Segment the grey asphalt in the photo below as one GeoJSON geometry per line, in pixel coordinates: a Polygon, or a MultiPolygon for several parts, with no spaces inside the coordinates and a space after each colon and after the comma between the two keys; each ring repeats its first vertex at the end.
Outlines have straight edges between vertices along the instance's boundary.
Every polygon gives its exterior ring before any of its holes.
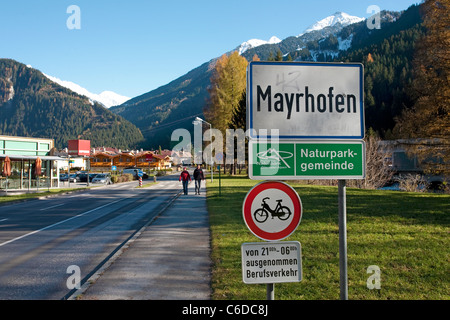
{"type": "Polygon", "coordinates": [[[210,240],[209,222],[206,201],[204,182],[202,184],[203,189],[201,195],[195,195],[194,188],[194,181],[189,186],[189,195],[181,193],[159,217],[142,231],[126,248],[116,255],[108,266],[100,270],[79,290],[70,299],[91,300],[206,300],[211,298],[211,279],[210,240]]]}

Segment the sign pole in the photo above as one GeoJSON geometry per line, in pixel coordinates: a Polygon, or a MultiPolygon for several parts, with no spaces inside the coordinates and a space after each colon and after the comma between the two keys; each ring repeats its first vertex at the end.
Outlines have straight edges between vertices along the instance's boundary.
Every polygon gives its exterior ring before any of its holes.
{"type": "Polygon", "coordinates": [[[70,189],[70,154],[68,154],[68,186],[70,189]]]}
{"type": "Polygon", "coordinates": [[[221,166],[219,163],[218,167],[219,175],[219,196],[221,196],[221,172],[220,174],[221,170],[221,166]]]}
{"type": "Polygon", "coordinates": [[[268,283],[267,286],[267,300],[275,300],[274,297],[274,284],[272,283],[268,283]]]}
{"type": "Polygon", "coordinates": [[[347,238],[346,215],[346,180],[338,180],[338,199],[339,221],[339,256],[340,278],[340,300],[348,300],[348,285],[347,262],[347,238]]]}

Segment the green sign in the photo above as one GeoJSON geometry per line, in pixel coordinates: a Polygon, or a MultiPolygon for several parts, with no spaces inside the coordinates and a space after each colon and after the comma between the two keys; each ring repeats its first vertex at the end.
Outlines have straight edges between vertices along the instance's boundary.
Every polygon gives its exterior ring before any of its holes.
{"type": "Polygon", "coordinates": [[[269,141],[261,141],[249,140],[250,170],[249,174],[251,179],[258,180],[288,180],[311,179],[363,179],[365,176],[365,144],[363,140],[339,141],[328,141],[324,140],[316,141],[303,141],[279,140],[276,144],[269,141]]]}

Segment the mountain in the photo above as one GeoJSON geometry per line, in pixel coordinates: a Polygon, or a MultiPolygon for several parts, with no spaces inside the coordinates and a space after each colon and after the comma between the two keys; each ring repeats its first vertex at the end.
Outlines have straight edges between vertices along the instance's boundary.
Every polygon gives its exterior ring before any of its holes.
{"type": "Polygon", "coordinates": [[[111,146],[124,149],[135,148],[143,139],[141,132],[130,122],[106,109],[98,103],[91,101],[86,97],[78,94],[52,81],[39,71],[16,61],[9,59],[0,59],[0,134],[22,136],[54,138],[56,148],[62,148],[67,146],[67,141],[71,139],[84,139],[91,140],[91,146],[111,146]]]}
{"type": "Polygon", "coordinates": [[[111,111],[125,118],[137,126],[141,131],[146,141],[140,146],[147,148],[169,147],[172,131],[178,128],[185,128],[192,129],[192,122],[195,117],[203,115],[202,109],[208,98],[207,86],[210,82],[211,71],[214,65],[214,59],[192,70],[183,76],[174,80],[168,84],[140,96],[133,98],[121,105],[110,108],[111,111]]]}
{"type": "MultiPolygon", "coordinates": [[[[345,61],[360,62],[371,65],[365,69],[365,80],[367,92],[366,111],[366,126],[385,134],[392,127],[393,117],[399,113],[402,108],[410,106],[411,98],[406,92],[408,83],[411,76],[411,64],[415,40],[420,32],[420,23],[419,6],[414,5],[402,12],[381,11],[381,29],[369,30],[365,20],[342,13],[337,13],[318,22],[310,27],[311,31],[279,41],[274,38],[270,41],[250,40],[236,47],[247,60],[251,61],[255,54],[263,61],[271,59],[280,51],[284,60],[305,61],[345,61]],[[367,58],[371,52],[376,54],[377,61],[368,62],[367,58]],[[382,51],[390,60],[383,58],[382,51]]],[[[171,133],[178,128],[185,128],[193,132],[192,120],[197,116],[202,117],[202,111],[209,97],[207,89],[210,84],[211,73],[217,57],[194,69],[183,76],[163,86],[110,109],[136,125],[144,135],[146,147],[170,147],[178,142],[171,142],[171,133]]]]}
{"type": "Polygon", "coordinates": [[[95,94],[90,92],[86,89],[75,83],[68,81],[62,80],[58,78],[44,74],[48,78],[52,81],[79,94],[87,97],[92,100],[92,102],[96,101],[103,105],[106,108],[110,108],[110,107],[122,104],[130,99],[129,97],[123,96],[111,91],[104,91],[99,94],[95,94]]]}
{"type": "MultiPolygon", "coordinates": [[[[336,12],[336,13],[321,20],[308,27],[305,31],[297,36],[301,42],[305,42],[312,41],[318,38],[322,38],[327,35],[331,32],[336,33],[344,27],[352,24],[360,22],[366,19],[349,15],[345,13],[341,12],[336,12]],[[313,31],[318,31],[315,33],[310,35],[313,31]],[[306,36],[302,38],[303,34],[306,36]]],[[[265,45],[277,44],[283,41],[275,36],[273,36],[268,41],[257,39],[252,39],[242,43],[241,45],[236,48],[240,55],[244,54],[247,50],[265,45]]]]}
{"type": "Polygon", "coordinates": [[[251,39],[245,42],[244,42],[236,49],[239,53],[241,55],[246,51],[252,48],[255,48],[262,45],[267,44],[276,44],[280,42],[281,42],[281,40],[275,36],[272,36],[268,41],[257,39],[251,39]]]}
{"type": "Polygon", "coordinates": [[[357,23],[365,20],[364,18],[356,17],[357,16],[352,16],[342,12],[336,12],[336,13],[321,20],[308,27],[305,31],[298,36],[299,37],[304,34],[307,33],[314,31],[318,31],[323,29],[327,27],[331,27],[339,24],[342,26],[347,26],[351,24],[357,23]]]}

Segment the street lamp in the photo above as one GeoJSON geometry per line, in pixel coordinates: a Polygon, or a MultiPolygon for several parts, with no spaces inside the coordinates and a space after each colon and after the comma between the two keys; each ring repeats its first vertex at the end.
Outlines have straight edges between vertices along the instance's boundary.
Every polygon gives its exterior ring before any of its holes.
{"type": "MultiPolygon", "coordinates": [[[[210,126],[210,131],[211,139],[212,141],[212,127],[211,123],[208,122],[198,117],[197,116],[193,122],[192,122],[194,125],[202,123],[206,123],[207,124],[210,126]]],[[[212,149],[211,151],[211,156],[210,154],[211,159],[210,163],[211,169],[211,182],[213,182],[213,166],[212,149]]]]}

